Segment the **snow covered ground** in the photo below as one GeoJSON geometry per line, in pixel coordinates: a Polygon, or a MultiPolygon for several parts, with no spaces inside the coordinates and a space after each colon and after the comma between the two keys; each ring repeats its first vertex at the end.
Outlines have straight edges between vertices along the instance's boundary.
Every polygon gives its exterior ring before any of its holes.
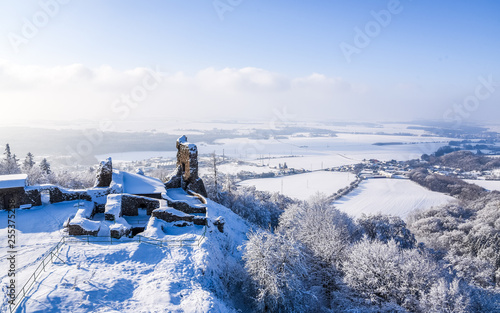
{"type": "MultiPolygon", "coordinates": [[[[240,172],[244,171],[259,174],[273,172],[278,172],[278,170],[271,168],[267,166],[259,165],[251,163],[247,164],[239,164],[236,162],[232,162],[228,163],[217,165],[217,170],[219,173],[236,175],[240,172]]],[[[203,175],[213,175],[213,168],[208,166],[209,167],[203,167],[199,169],[200,176],[203,175]]],[[[266,163],[267,165],[267,160],[266,163]]]]}
{"type": "Polygon", "coordinates": [[[135,151],[112,153],[94,156],[99,160],[103,160],[111,156],[113,162],[126,162],[146,160],[151,158],[160,157],[167,159],[175,159],[177,151],[135,151]]]}
{"type": "Polygon", "coordinates": [[[395,215],[404,218],[412,211],[420,209],[426,209],[435,206],[442,205],[454,200],[454,198],[444,194],[431,191],[407,179],[369,179],[364,181],[355,189],[350,193],[335,202],[335,207],[355,217],[360,217],[363,213],[368,214],[375,214],[379,213],[395,215]]]}
{"type": "Polygon", "coordinates": [[[316,171],[316,172],[307,173],[273,178],[254,179],[242,181],[239,185],[250,186],[255,186],[257,190],[273,192],[283,192],[284,195],[302,200],[307,200],[312,196],[319,192],[328,196],[336,192],[340,189],[347,186],[356,179],[355,175],[351,173],[345,172],[316,171]]]}
{"type": "MultiPolygon", "coordinates": [[[[221,280],[227,273],[227,268],[241,260],[241,252],[236,248],[246,240],[248,225],[228,209],[209,201],[207,216],[212,219],[223,216],[226,222],[223,234],[214,227],[209,227],[205,237],[200,246],[163,247],[137,242],[111,244],[107,243],[69,243],[63,246],[60,256],[65,263],[58,261],[48,267],[23,303],[19,312],[236,312],[227,306],[231,299],[223,299],[225,295],[221,280]]],[[[76,212],[75,201],[38,207],[28,210],[17,210],[16,219],[18,246],[16,279],[18,291],[39,264],[42,256],[65,235],[61,230],[65,220],[76,212]]],[[[7,273],[7,239],[0,241],[0,277],[2,297],[0,311],[6,311],[7,273]]],[[[7,238],[7,212],[3,211],[0,215],[0,232],[3,238],[7,238]]]]}
{"type": "Polygon", "coordinates": [[[365,159],[392,160],[406,160],[418,158],[425,153],[433,153],[440,147],[447,144],[450,139],[434,137],[401,136],[369,134],[348,134],[342,133],[335,137],[314,136],[308,137],[287,136],[280,139],[264,139],[260,140],[239,138],[235,139],[217,139],[216,144],[208,145],[199,145],[200,154],[212,153],[214,151],[221,156],[224,149],[225,155],[241,160],[249,161],[259,165],[264,164],[277,168],[279,164],[286,162],[289,167],[313,170],[358,163],[365,159]],[[399,142],[404,144],[384,145],[374,145],[374,143],[388,143],[391,142],[399,142]]]}
{"type": "Polygon", "coordinates": [[[495,190],[500,191],[500,180],[465,180],[466,182],[471,184],[475,184],[488,190],[491,191],[495,190]]]}

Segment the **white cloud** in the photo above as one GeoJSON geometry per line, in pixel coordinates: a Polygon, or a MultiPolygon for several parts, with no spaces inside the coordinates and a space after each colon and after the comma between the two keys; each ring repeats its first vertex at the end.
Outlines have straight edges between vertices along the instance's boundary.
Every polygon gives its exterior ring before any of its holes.
{"type": "Polygon", "coordinates": [[[150,72],[157,69],[137,68],[123,71],[107,66],[92,68],[79,64],[51,67],[45,67],[16,64],[0,59],[0,103],[1,107],[0,122],[4,123],[28,120],[66,120],[87,119],[96,120],[108,118],[117,120],[132,119],[146,122],[150,118],[175,118],[203,120],[216,119],[271,119],[273,110],[285,108],[300,119],[408,119],[420,117],[418,113],[431,118],[439,118],[445,110],[434,104],[433,100],[440,101],[443,107],[450,104],[445,96],[435,91],[426,93],[410,83],[402,83],[396,86],[379,89],[362,82],[351,82],[339,77],[329,77],[315,72],[304,77],[290,77],[263,69],[250,67],[238,69],[232,68],[217,69],[208,68],[191,75],[181,72],[162,74],[160,84],[155,85],[150,72]],[[124,102],[123,97],[134,95],[137,101],[124,102]]]}

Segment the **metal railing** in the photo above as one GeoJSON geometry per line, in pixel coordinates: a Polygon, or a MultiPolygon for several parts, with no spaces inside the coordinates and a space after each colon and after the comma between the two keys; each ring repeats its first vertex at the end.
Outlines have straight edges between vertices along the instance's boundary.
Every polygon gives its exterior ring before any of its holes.
{"type": "Polygon", "coordinates": [[[200,246],[205,238],[207,230],[207,226],[205,226],[202,235],[197,239],[184,239],[162,240],[150,238],[138,235],[132,238],[123,237],[119,239],[108,236],[93,236],[89,235],[79,236],[64,236],[45,256],[28,280],[20,290],[12,304],[9,304],[9,312],[14,313],[26,297],[28,293],[34,285],[37,279],[45,269],[49,265],[57,259],[64,263],[65,263],[58,255],[59,251],[64,244],[75,243],[107,243],[112,244],[136,242],[150,244],[162,247],[175,247],[196,246],[200,246]]]}
{"type": "Polygon", "coordinates": [[[35,283],[37,279],[45,269],[46,266],[58,259],[64,263],[66,262],[59,258],[58,254],[60,249],[65,242],[65,237],[63,237],[45,256],[42,261],[35,270],[28,280],[24,285],[16,296],[15,300],[9,306],[9,310],[11,313],[15,312],[35,283]]]}

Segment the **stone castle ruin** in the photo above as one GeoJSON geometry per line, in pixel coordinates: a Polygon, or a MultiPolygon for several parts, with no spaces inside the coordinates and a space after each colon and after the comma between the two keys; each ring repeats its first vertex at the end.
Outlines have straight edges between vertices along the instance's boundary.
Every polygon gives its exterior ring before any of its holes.
{"type": "Polygon", "coordinates": [[[177,155],[177,166],[176,173],[166,184],[166,188],[181,188],[185,190],[190,190],[203,196],[203,197],[207,197],[207,193],[203,181],[198,175],[198,153],[196,145],[188,142],[186,136],[182,136],[176,141],[177,155]]]}
{"type": "Polygon", "coordinates": [[[223,220],[209,221],[206,216],[206,191],[203,181],[198,175],[198,154],[196,145],[187,142],[187,138],[183,136],[177,140],[177,167],[173,175],[167,183],[155,178],[146,176],[142,173],[131,173],[114,170],[111,158],[101,162],[97,171],[95,184],[93,188],[82,190],[70,190],[54,185],[26,186],[27,175],[6,175],[0,176],[0,209],[21,208],[28,208],[42,205],[42,193],[49,194],[49,203],[56,203],[68,201],[77,201],[78,208],[77,213],[66,221],[65,226],[68,230],[69,235],[79,235],[110,236],[116,238],[133,233],[138,233],[146,228],[150,218],[157,218],[178,227],[194,225],[214,226],[223,231],[223,220]]]}

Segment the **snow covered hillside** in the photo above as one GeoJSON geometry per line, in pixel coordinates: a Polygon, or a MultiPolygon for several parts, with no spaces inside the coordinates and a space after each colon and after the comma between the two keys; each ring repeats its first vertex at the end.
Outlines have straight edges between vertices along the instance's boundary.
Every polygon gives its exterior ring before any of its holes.
{"type": "MultiPolygon", "coordinates": [[[[115,243],[69,243],[64,245],[60,254],[62,260],[48,266],[47,271],[42,274],[21,307],[21,312],[222,312],[235,312],[234,308],[241,304],[234,302],[226,290],[227,286],[236,277],[229,277],[232,273],[231,269],[241,265],[241,252],[236,248],[246,240],[249,225],[228,209],[208,200],[207,217],[213,219],[222,216],[225,221],[224,232],[220,233],[213,225],[207,228],[206,236],[199,246],[169,247],[153,245],[142,242],[126,242],[112,239],[115,243]]],[[[77,212],[76,202],[67,202],[58,204],[36,207],[29,210],[17,210],[16,219],[18,244],[17,267],[17,291],[21,288],[39,263],[43,255],[65,235],[62,226],[66,219],[77,212]]],[[[161,240],[169,230],[167,223],[153,218],[144,234],[161,240]]],[[[0,276],[2,287],[2,301],[1,312],[7,310],[6,286],[8,278],[5,271],[1,271],[0,276]]],[[[6,238],[7,212],[0,213],[0,231],[6,238]]],[[[0,242],[0,255],[7,256],[7,240],[0,242]]],[[[0,269],[8,268],[7,258],[3,257],[0,261],[0,269]]]]}
{"type": "Polygon", "coordinates": [[[500,191],[500,181],[494,180],[465,180],[466,182],[471,184],[475,184],[488,190],[491,191],[495,190],[500,191]]]}
{"type": "Polygon", "coordinates": [[[353,191],[347,195],[334,202],[336,208],[356,217],[360,217],[363,213],[368,214],[375,214],[379,213],[399,216],[404,219],[410,212],[419,209],[427,209],[433,206],[438,206],[456,200],[452,197],[444,194],[431,191],[407,179],[369,179],[364,181],[353,191]]]}
{"type": "Polygon", "coordinates": [[[257,190],[273,192],[282,192],[284,195],[302,200],[307,200],[312,196],[319,192],[328,196],[347,186],[357,178],[354,174],[346,172],[338,172],[319,171],[315,172],[294,175],[279,177],[247,180],[240,183],[240,185],[249,186],[255,186],[257,190]]]}

